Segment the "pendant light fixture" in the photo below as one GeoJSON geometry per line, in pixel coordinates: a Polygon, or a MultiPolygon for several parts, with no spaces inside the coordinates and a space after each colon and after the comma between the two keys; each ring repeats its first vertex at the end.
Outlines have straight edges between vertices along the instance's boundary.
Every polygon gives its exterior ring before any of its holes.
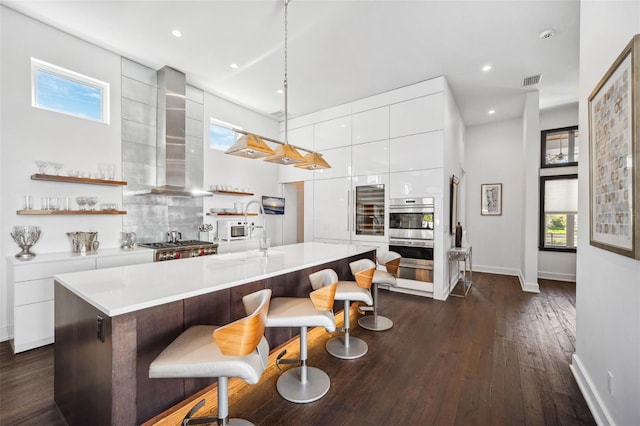
{"type": "Polygon", "coordinates": [[[226,154],[239,156],[247,158],[261,158],[273,154],[274,152],[265,142],[261,137],[253,134],[243,134],[232,146],[225,151],[226,154]]]}
{"type": "Polygon", "coordinates": [[[310,170],[317,170],[331,168],[328,162],[323,158],[322,154],[315,152],[311,152],[303,157],[304,162],[295,165],[295,167],[310,170]]]}
{"type": "Polygon", "coordinates": [[[287,40],[287,25],[288,19],[287,12],[289,0],[283,0],[284,4],[284,122],[285,126],[284,133],[284,144],[277,147],[273,155],[270,155],[265,158],[265,161],[284,165],[295,164],[304,162],[302,155],[298,152],[296,148],[288,144],[288,90],[287,67],[287,55],[288,51],[287,40]]]}

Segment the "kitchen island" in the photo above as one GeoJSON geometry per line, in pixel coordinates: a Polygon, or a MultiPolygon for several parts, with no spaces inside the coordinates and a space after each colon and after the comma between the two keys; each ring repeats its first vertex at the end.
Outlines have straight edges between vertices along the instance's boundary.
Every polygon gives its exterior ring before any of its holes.
{"type": "MultiPolygon", "coordinates": [[[[148,379],[148,365],[159,353],[185,329],[194,324],[224,324],[246,315],[241,301],[243,296],[263,288],[271,288],[273,297],[284,296],[305,297],[311,291],[308,274],[326,268],[334,269],[341,280],[353,279],[348,264],[360,258],[374,259],[376,247],[317,243],[303,243],[272,248],[266,258],[258,251],[241,252],[59,275],[55,275],[55,400],[69,425],[135,425],[143,422],[209,385],[215,380],[201,379],[148,379]]],[[[272,349],[293,337],[296,330],[275,328],[265,330],[272,349]]]]}

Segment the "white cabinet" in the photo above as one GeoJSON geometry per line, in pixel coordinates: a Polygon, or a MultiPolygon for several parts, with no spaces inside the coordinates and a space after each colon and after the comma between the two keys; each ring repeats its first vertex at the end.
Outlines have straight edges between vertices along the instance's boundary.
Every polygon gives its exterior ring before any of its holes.
{"type": "Polygon", "coordinates": [[[105,268],[122,266],[146,263],[150,263],[153,262],[153,250],[143,250],[145,251],[132,252],[126,255],[102,256],[96,257],[96,269],[101,269],[105,268]]]}
{"type": "MultiPolygon", "coordinates": [[[[319,151],[340,147],[349,146],[351,143],[351,116],[347,116],[314,124],[314,150],[319,151]]],[[[308,144],[300,146],[306,147],[308,144]]]]}
{"type": "Polygon", "coordinates": [[[352,138],[351,142],[355,144],[386,139],[389,139],[389,107],[385,106],[352,115],[352,138]]]}
{"type": "Polygon", "coordinates": [[[78,258],[70,260],[40,263],[35,262],[23,263],[9,258],[8,272],[9,276],[8,284],[10,288],[9,293],[14,297],[9,302],[10,318],[13,322],[13,338],[11,342],[15,353],[20,352],[54,342],[54,274],[89,270],[95,268],[95,258],[78,258]]]}
{"type": "Polygon", "coordinates": [[[437,168],[435,169],[421,170],[413,171],[390,173],[389,198],[427,197],[442,196],[444,185],[443,168],[437,168]]]}
{"type": "Polygon", "coordinates": [[[15,353],[25,351],[54,342],[54,275],[118,266],[149,262],[153,262],[153,250],[146,250],[134,251],[123,253],[118,250],[103,250],[104,255],[97,254],[84,257],[67,253],[40,254],[28,262],[22,262],[8,256],[8,293],[9,299],[8,308],[9,320],[13,321],[12,344],[15,353]]]}
{"type": "Polygon", "coordinates": [[[442,130],[437,131],[396,138],[390,140],[389,170],[392,172],[434,168],[443,167],[444,159],[444,134],[442,130]]]}
{"type": "Polygon", "coordinates": [[[319,152],[323,155],[325,160],[331,165],[331,168],[313,171],[314,177],[315,180],[336,178],[341,177],[347,177],[352,175],[351,168],[351,146],[346,146],[348,147],[336,148],[319,152]]]}
{"type": "Polygon", "coordinates": [[[390,136],[391,138],[427,132],[444,128],[444,93],[438,93],[394,104],[390,106],[390,136]]]}
{"type": "Polygon", "coordinates": [[[361,175],[368,175],[373,174],[388,173],[389,169],[389,140],[380,140],[382,141],[371,142],[354,145],[352,147],[352,172],[354,176],[361,175]]]}
{"type": "MultiPolygon", "coordinates": [[[[313,147],[314,130],[312,125],[311,125],[289,130],[289,138],[288,142],[294,145],[309,149],[313,147]]],[[[313,172],[311,171],[291,166],[287,167],[281,166],[278,171],[279,175],[279,182],[283,183],[305,181],[313,179],[313,172]]],[[[304,151],[300,151],[302,155],[308,154],[304,151]]],[[[281,138],[284,142],[284,135],[281,135],[281,138]]]]}
{"type": "Polygon", "coordinates": [[[315,241],[324,240],[336,240],[349,241],[351,228],[350,206],[352,194],[351,193],[351,178],[337,178],[335,179],[317,180],[314,182],[313,215],[313,233],[315,241]]]}

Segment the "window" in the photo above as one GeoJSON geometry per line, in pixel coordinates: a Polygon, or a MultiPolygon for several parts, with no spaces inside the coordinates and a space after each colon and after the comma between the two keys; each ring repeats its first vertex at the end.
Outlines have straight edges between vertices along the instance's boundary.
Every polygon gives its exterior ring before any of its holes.
{"type": "Polygon", "coordinates": [[[577,174],[567,175],[545,176],[540,177],[540,204],[541,208],[540,229],[540,250],[571,251],[575,252],[577,245],[577,213],[578,183],[577,174]]]}
{"type": "Polygon", "coordinates": [[[541,141],[542,149],[541,168],[564,166],[577,165],[579,156],[579,135],[577,126],[541,131],[541,141]]]}
{"type": "Polygon", "coordinates": [[[32,106],[43,109],[105,123],[109,123],[109,84],[87,76],[36,59],[31,57],[32,100],[32,106]]]}
{"type": "Polygon", "coordinates": [[[225,151],[235,143],[239,136],[239,134],[229,128],[237,128],[242,130],[240,127],[218,120],[211,118],[209,128],[210,148],[222,151],[225,151]]]}

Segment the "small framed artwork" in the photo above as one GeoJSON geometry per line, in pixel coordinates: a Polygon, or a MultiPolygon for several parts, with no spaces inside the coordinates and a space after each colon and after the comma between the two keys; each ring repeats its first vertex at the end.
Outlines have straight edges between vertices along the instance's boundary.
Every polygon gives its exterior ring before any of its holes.
{"type": "Polygon", "coordinates": [[[481,215],[486,216],[497,216],[502,215],[502,183],[492,183],[490,184],[481,184],[481,215]]]}
{"type": "Polygon", "coordinates": [[[590,207],[590,245],[636,259],[640,259],[640,223],[637,204],[640,200],[640,174],[638,170],[638,160],[640,156],[640,107],[640,33],[631,40],[605,74],[589,97],[589,101],[590,207]]]}

